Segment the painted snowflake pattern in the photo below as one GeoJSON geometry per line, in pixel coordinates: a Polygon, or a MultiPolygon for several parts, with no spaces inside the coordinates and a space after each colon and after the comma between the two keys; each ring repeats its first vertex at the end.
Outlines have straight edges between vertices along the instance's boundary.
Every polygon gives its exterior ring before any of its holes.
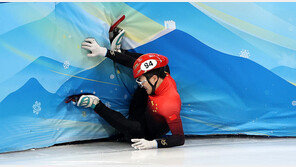
{"type": "Polygon", "coordinates": [[[124,99],[127,99],[128,97],[128,95],[126,93],[124,96],[124,99]]]}
{"type": "Polygon", "coordinates": [[[175,21],[171,20],[167,20],[169,21],[164,21],[165,28],[168,29],[176,29],[176,25],[175,21]]]}
{"type": "Polygon", "coordinates": [[[62,88],[64,89],[64,92],[68,93],[72,90],[71,89],[68,85],[67,87],[62,88]]]}
{"type": "Polygon", "coordinates": [[[114,79],[115,78],[114,74],[111,74],[110,77],[110,79],[114,79]]]}
{"type": "Polygon", "coordinates": [[[250,58],[250,55],[249,50],[244,49],[240,51],[239,56],[245,58],[250,58]]]}
{"type": "Polygon", "coordinates": [[[35,101],[34,105],[32,106],[33,110],[33,113],[37,115],[38,115],[41,110],[41,102],[35,101]]]}
{"type": "Polygon", "coordinates": [[[111,108],[111,106],[110,102],[108,102],[104,104],[109,108],[111,108]]]}
{"type": "Polygon", "coordinates": [[[68,69],[70,65],[70,62],[69,61],[65,61],[63,65],[64,69],[68,69]]]}
{"type": "Polygon", "coordinates": [[[87,115],[86,111],[83,111],[82,114],[83,117],[86,117],[87,115]]]}
{"type": "Polygon", "coordinates": [[[292,105],[295,106],[296,106],[296,101],[294,101],[296,100],[292,101],[292,105]]]}

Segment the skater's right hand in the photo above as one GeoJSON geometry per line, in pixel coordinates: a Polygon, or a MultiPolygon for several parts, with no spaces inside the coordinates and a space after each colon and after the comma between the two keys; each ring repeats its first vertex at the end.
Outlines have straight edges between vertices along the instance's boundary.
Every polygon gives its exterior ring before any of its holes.
{"type": "Polygon", "coordinates": [[[106,56],[107,50],[105,47],[101,47],[96,41],[94,38],[86,38],[82,44],[81,44],[82,46],[81,47],[85,49],[90,51],[92,53],[87,54],[88,57],[106,56]]]}

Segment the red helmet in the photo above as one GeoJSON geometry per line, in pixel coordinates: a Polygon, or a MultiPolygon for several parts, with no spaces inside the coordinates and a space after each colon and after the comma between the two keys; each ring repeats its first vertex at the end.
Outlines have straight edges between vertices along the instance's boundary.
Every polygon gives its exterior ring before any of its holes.
{"type": "Polygon", "coordinates": [[[139,57],[135,62],[133,66],[133,72],[134,78],[137,78],[145,73],[154,69],[155,69],[166,66],[168,63],[168,58],[162,55],[161,55],[154,53],[148,53],[139,57]]]}

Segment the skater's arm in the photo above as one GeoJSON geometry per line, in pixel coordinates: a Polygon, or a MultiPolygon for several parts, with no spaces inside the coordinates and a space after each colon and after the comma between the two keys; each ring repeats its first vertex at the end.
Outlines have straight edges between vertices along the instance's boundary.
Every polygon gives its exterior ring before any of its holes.
{"type": "Polygon", "coordinates": [[[134,144],[130,145],[136,149],[146,149],[161,148],[165,148],[170,147],[183,145],[185,141],[184,135],[183,133],[182,124],[178,123],[179,122],[175,122],[171,124],[169,124],[169,127],[173,130],[171,130],[173,135],[167,136],[161,139],[155,139],[150,141],[145,139],[144,138],[140,139],[135,138],[131,140],[133,143],[134,144]]]}
{"type": "Polygon", "coordinates": [[[184,144],[185,140],[182,123],[180,116],[181,104],[181,102],[179,98],[175,98],[177,99],[169,99],[165,102],[168,102],[164,104],[161,106],[165,106],[165,108],[159,108],[159,111],[161,115],[163,115],[166,120],[167,123],[172,134],[160,139],[157,139],[158,147],[159,148],[171,147],[175,146],[179,146],[184,144]],[[171,103],[174,102],[176,103],[171,103]]]}
{"type": "Polygon", "coordinates": [[[170,147],[183,145],[185,141],[185,137],[183,131],[181,119],[172,123],[169,123],[169,127],[172,133],[172,135],[169,135],[160,139],[156,139],[156,140],[158,144],[158,148],[165,148],[170,147]]]}
{"type": "Polygon", "coordinates": [[[137,58],[134,57],[137,57],[129,54],[123,53],[122,53],[114,51],[112,51],[108,50],[106,56],[107,57],[114,61],[115,62],[130,68],[133,68],[133,65],[137,58]]]}
{"type": "Polygon", "coordinates": [[[143,55],[144,54],[134,52],[130,52],[126,50],[123,50],[122,48],[121,52],[125,54],[134,58],[135,59],[136,59],[143,55]]]}
{"type": "Polygon", "coordinates": [[[89,57],[95,57],[99,56],[103,57],[107,57],[111,59],[115,62],[123,65],[127,67],[132,68],[134,63],[138,57],[139,57],[143,54],[138,53],[134,53],[126,51],[127,50],[122,50],[122,53],[114,51],[111,51],[104,47],[102,47],[98,44],[94,38],[86,38],[82,44],[82,46],[81,47],[91,52],[86,55],[89,57]]]}

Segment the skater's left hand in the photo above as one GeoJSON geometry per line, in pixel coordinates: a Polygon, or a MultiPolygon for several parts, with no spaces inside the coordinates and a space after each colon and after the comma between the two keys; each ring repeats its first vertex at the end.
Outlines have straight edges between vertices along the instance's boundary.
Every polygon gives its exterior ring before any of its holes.
{"type": "Polygon", "coordinates": [[[90,107],[94,109],[99,102],[100,100],[99,98],[93,95],[82,95],[79,99],[77,103],[78,108],[79,107],[83,107],[87,108],[90,107]]]}
{"type": "Polygon", "coordinates": [[[141,150],[146,149],[150,149],[157,148],[157,141],[155,140],[150,141],[143,139],[132,139],[130,140],[134,143],[131,146],[136,149],[141,150]]]}

